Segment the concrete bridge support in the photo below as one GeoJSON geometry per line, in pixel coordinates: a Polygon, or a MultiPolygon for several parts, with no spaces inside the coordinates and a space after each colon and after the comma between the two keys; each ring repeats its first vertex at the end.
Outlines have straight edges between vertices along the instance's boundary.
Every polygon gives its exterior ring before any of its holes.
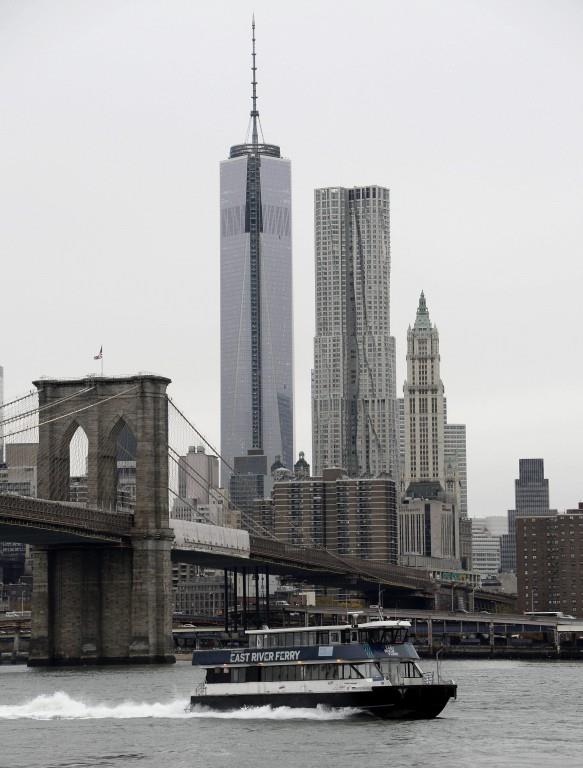
{"type": "Polygon", "coordinates": [[[80,380],[34,382],[39,391],[40,408],[52,403],[50,421],[39,428],[38,496],[42,498],[67,501],[69,497],[69,442],[80,425],[88,438],[88,507],[115,509],[117,474],[117,439],[122,428],[130,429],[135,439],[136,493],[133,530],[125,545],[68,546],[36,548],[33,554],[33,603],[29,665],[36,666],[99,663],[161,663],[174,661],[171,628],[172,607],[170,550],[173,537],[168,514],[168,427],[166,390],[169,380],[158,376],[140,375],[121,379],[100,378],[80,380]],[[87,391],[73,397],[74,392],[87,391]]]}

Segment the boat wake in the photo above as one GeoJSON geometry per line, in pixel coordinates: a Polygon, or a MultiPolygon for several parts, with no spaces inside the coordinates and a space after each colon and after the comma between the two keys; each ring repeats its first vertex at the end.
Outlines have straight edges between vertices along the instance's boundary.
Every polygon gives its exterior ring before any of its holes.
{"type": "Polygon", "coordinates": [[[279,720],[312,720],[321,721],[346,719],[359,713],[358,709],[302,708],[279,707],[275,708],[269,706],[251,707],[230,711],[219,711],[197,706],[192,709],[181,699],[166,703],[155,703],[126,701],[118,704],[96,703],[87,703],[73,698],[63,691],[50,694],[40,695],[26,702],[19,704],[0,705],[0,720],[30,719],[34,720],[121,719],[142,719],[149,718],[172,719],[198,719],[279,720]]]}

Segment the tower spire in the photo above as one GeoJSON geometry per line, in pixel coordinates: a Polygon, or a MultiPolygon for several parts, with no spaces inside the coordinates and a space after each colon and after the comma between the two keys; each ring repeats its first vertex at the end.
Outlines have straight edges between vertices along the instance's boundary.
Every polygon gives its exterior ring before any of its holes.
{"type": "Polygon", "coordinates": [[[258,123],[259,113],[257,109],[257,94],[256,90],[257,86],[256,74],[257,66],[256,68],[255,29],[255,19],[253,13],[252,20],[252,109],[250,114],[252,121],[252,145],[257,148],[258,142],[258,123]]]}

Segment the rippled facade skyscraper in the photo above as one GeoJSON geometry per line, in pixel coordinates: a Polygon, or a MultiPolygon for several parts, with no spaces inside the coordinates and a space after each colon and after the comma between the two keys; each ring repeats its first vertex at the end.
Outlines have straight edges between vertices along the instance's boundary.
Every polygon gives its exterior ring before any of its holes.
{"type": "Polygon", "coordinates": [[[319,477],[327,467],[341,467],[352,477],[374,477],[385,474],[396,479],[397,447],[395,421],[396,384],[395,375],[395,339],[390,334],[390,194],[387,188],[374,186],[352,188],[336,187],[315,189],[314,203],[316,283],[316,334],[314,340],[314,365],[312,383],[312,461],[314,474],[319,477]]]}
{"type": "MultiPolygon", "coordinates": [[[[225,460],[233,465],[235,457],[245,456],[250,450],[255,455],[265,455],[267,472],[278,455],[285,467],[293,468],[293,346],[292,291],[291,190],[291,165],[289,160],[281,157],[279,146],[258,141],[260,128],[256,91],[255,38],[253,24],[253,82],[250,142],[231,147],[229,158],[220,164],[221,326],[221,451],[225,460]]],[[[224,464],[221,479],[223,487],[229,484],[230,471],[224,464]]]]}

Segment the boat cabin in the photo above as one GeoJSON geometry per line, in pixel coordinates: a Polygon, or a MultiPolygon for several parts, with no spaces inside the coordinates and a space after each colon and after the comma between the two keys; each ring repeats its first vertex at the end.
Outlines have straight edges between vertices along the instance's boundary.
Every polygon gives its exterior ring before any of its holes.
{"type": "Polygon", "coordinates": [[[264,649],[282,647],[317,646],[328,646],[350,644],[384,644],[395,645],[407,642],[409,629],[411,625],[409,621],[394,620],[384,620],[351,625],[352,624],[311,627],[298,627],[294,628],[247,630],[250,648],[264,649]]]}

